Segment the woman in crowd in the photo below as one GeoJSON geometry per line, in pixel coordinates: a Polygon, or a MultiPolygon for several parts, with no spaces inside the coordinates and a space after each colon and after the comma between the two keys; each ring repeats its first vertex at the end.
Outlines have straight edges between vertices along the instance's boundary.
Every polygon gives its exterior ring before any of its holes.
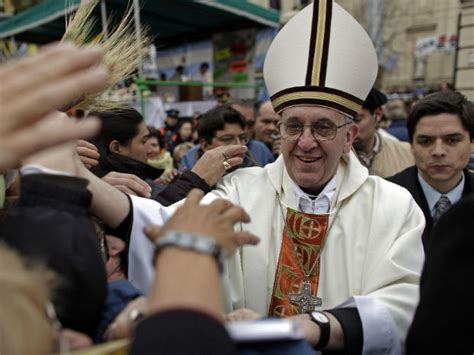
{"type": "Polygon", "coordinates": [[[173,168],[173,160],[170,153],[167,149],[164,139],[159,130],[155,129],[154,127],[148,126],[149,134],[148,140],[146,142],[148,164],[158,169],[164,170],[164,175],[167,175],[173,168]]]}
{"type": "MultiPolygon", "coordinates": [[[[126,193],[154,199],[166,206],[183,199],[192,188],[198,188],[206,192],[210,191],[210,187],[224,174],[225,170],[216,160],[215,156],[223,156],[218,152],[209,153],[202,162],[191,170],[177,176],[175,180],[164,183],[162,179],[155,181],[162,175],[163,170],[155,168],[147,163],[147,148],[146,143],[149,136],[149,132],[140,113],[130,107],[124,109],[92,114],[101,119],[102,125],[100,133],[92,142],[97,148],[100,155],[97,166],[90,169],[93,173],[120,190],[126,193]],[[149,194],[138,194],[134,188],[137,184],[141,186],[145,184],[149,194]],[[130,178],[135,180],[130,184],[130,178]]],[[[225,148],[241,150],[242,147],[233,146],[225,148]]],[[[228,156],[232,156],[236,153],[229,153],[228,156]]]]}
{"type": "Polygon", "coordinates": [[[174,152],[174,149],[179,145],[183,143],[189,142],[193,142],[193,129],[191,121],[187,119],[180,119],[177,126],[176,133],[176,138],[173,142],[171,146],[169,148],[170,152],[174,152]]]}
{"type": "Polygon", "coordinates": [[[149,132],[140,113],[132,108],[123,108],[125,109],[90,114],[99,118],[103,124],[100,133],[91,142],[97,147],[100,155],[98,166],[91,170],[98,176],[102,177],[111,172],[116,172],[133,174],[148,182],[151,182],[161,176],[163,171],[146,164],[147,160],[147,148],[146,143],[148,139],[149,132]]]}

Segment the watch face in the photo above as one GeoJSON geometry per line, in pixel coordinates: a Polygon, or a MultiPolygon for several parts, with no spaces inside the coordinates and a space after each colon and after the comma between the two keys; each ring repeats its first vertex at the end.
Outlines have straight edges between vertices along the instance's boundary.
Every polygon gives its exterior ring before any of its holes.
{"type": "Polygon", "coordinates": [[[312,315],[312,317],[316,320],[321,323],[329,323],[329,321],[328,317],[324,314],[320,312],[313,312],[312,315]]]}

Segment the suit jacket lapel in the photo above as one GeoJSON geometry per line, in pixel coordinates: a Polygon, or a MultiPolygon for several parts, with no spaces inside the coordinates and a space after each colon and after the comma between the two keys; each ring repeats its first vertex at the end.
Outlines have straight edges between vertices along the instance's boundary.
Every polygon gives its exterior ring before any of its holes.
{"type": "Polygon", "coordinates": [[[423,233],[422,237],[422,241],[426,250],[427,241],[433,225],[433,221],[429,207],[425,196],[420,183],[418,179],[418,172],[416,167],[412,167],[409,172],[409,183],[407,187],[410,192],[420,208],[421,208],[425,217],[426,222],[426,226],[423,233]]]}

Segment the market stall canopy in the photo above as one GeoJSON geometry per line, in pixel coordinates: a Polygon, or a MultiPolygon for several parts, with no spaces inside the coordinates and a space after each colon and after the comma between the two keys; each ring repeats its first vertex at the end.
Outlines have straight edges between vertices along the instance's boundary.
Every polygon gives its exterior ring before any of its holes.
{"type": "MultiPolygon", "coordinates": [[[[261,7],[248,1],[240,0],[140,0],[142,9],[140,14],[142,24],[149,26],[151,33],[159,44],[171,43],[178,44],[184,39],[190,40],[207,36],[214,33],[252,25],[257,26],[279,27],[280,15],[278,11],[261,7]]],[[[80,0],[46,0],[41,3],[27,10],[0,22],[0,38],[15,36],[20,40],[38,43],[45,43],[60,39],[64,31],[64,17],[67,12],[74,11],[79,6],[80,0]]],[[[106,4],[108,15],[113,14],[119,16],[124,13],[128,2],[127,0],[107,0],[106,4]]],[[[96,6],[97,17],[100,24],[100,6],[96,6]]]]}

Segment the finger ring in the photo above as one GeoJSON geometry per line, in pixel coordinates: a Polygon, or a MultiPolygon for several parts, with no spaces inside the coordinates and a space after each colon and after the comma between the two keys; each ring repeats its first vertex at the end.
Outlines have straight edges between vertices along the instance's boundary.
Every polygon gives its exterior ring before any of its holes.
{"type": "Polygon", "coordinates": [[[129,314],[129,320],[132,325],[135,326],[144,318],[144,315],[140,310],[136,309],[132,309],[129,314]]]}
{"type": "Polygon", "coordinates": [[[224,159],[226,162],[229,158],[224,151],[223,153],[222,151],[222,154],[224,158],[224,159]]]}
{"type": "Polygon", "coordinates": [[[228,170],[232,168],[232,166],[227,160],[223,162],[224,169],[227,171],[228,170]]]}

